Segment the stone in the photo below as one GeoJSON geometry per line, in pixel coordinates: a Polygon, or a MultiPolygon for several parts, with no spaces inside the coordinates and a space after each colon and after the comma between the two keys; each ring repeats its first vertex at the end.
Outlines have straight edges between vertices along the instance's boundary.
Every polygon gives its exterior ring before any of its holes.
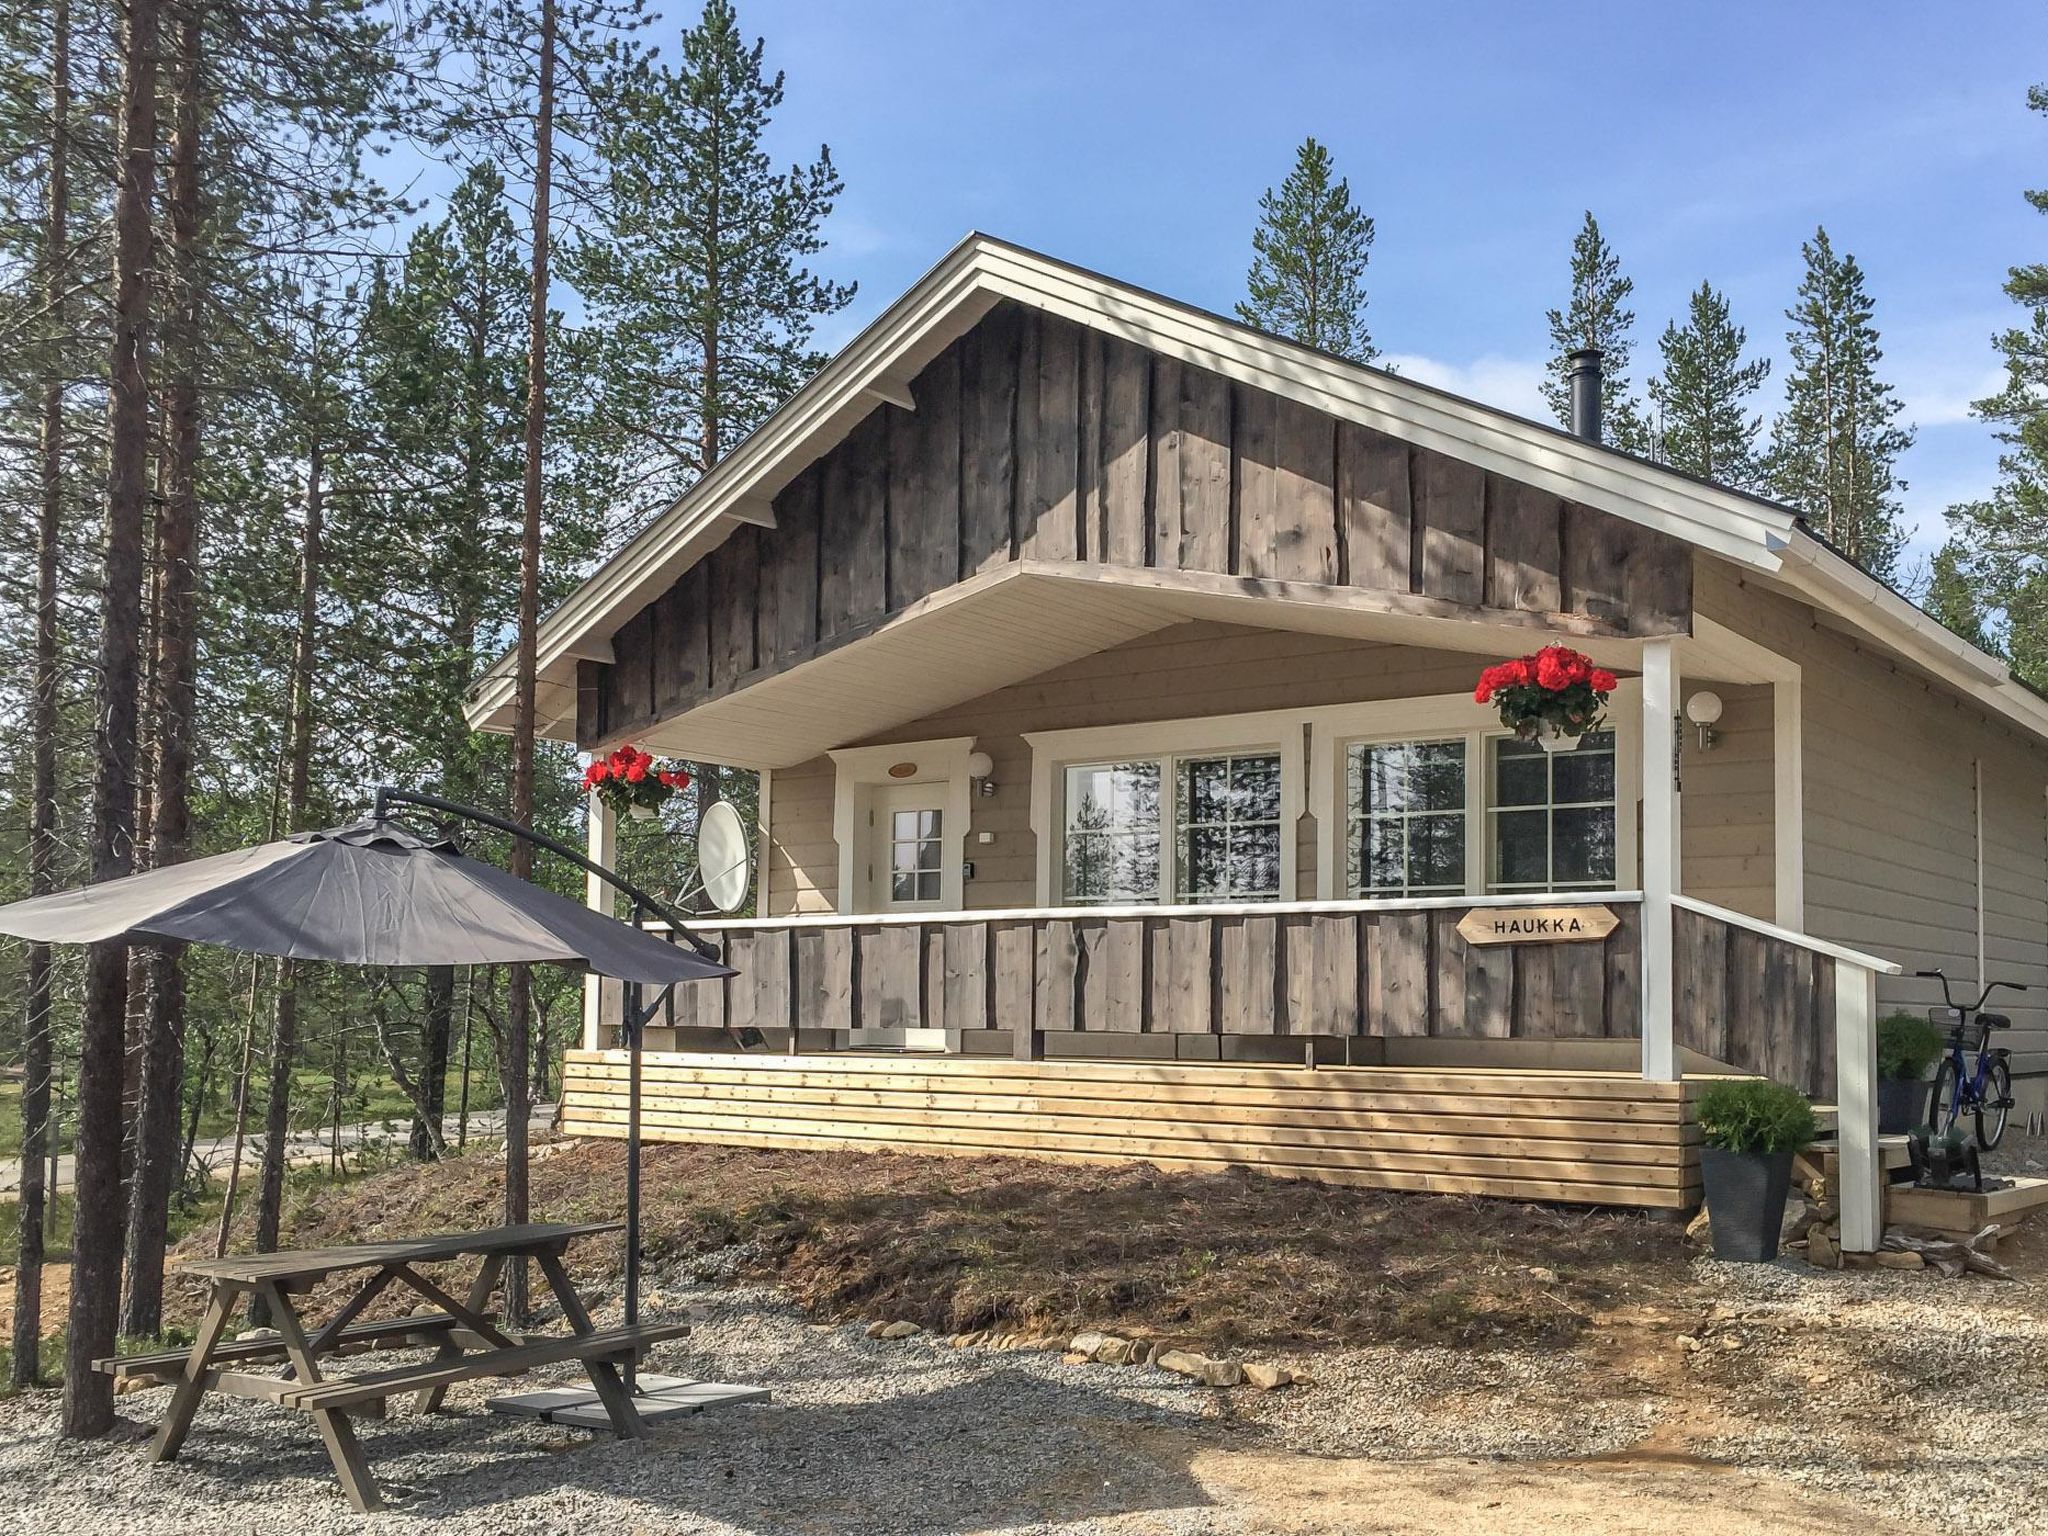
{"type": "Polygon", "coordinates": [[[1204,1356],[1188,1351],[1177,1349],[1169,1349],[1154,1355],[1152,1364],[1165,1371],[1193,1379],[1200,1379],[1208,1361],[1204,1356]]]}
{"type": "Polygon", "coordinates": [[[1074,1335],[1067,1347],[1070,1351],[1092,1359],[1103,1346],[1111,1341],[1112,1336],[1099,1331],[1089,1330],[1074,1335]]]}
{"type": "Polygon", "coordinates": [[[265,1340],[276,1339],[280,1337],[278,1330],[266,1327],[243,1330],[235,1336],[236,1342],[253,1342],[265,1340]]]}
{"type": "Polygon", "coordinates": [[[877,1337],[886,1341],[896,1341],[911,1338],[924,1332],[922,1326],[914,1322],[906,1320],[900,1320],[884,1325],[877,1337]]]}
{"type": "Polygon", "coordinates": [[[1819,1268],[1835,1269],[1840,1267],[1840,1254],[1833,1241],[1823,1229],[1816,1228],[1809,1232],[1807,1239],[1807,1258],[1810,1265],[1819,1268]]]}
{"type": "Polygon", "coordinates": [[[877,1339],[881,1337],[884,1329],[889,1325],[886,1320],[877,1320],[870,1323],[865,1330],[865,1337],[872,1339],[877,1339]]]}
{"type": "Polygon", "coordinates": [[[973,1348],[983,1343],[987,1337],[986,1330],[974,1330],[954,1335],[950,1341],[953,1348],[958,1349],[973,1348]]]}
{"type": "Polygon", "coordinates": [[[1908,1250],[1881,1250],[1871,1256],[1876,1267],[1898,1270],[1918,1270],[1925,1267],[1925,1260],[1920,1253],[1908,1250]]]}
{"type": "Polygon", "coordinates": [[[1203,1384],[1215,1388],[1228,1388],[1238,1386],[1245,1381],[1244,1367],[1238,1361],[1209,1359],[1205,1361],[1200,1378],[1203,1384]]]}
{"type": "Polygon", "coordinates": [[[1689,1354],[1700,1352],[1704,1346],[1699,1338],[1691,1335],[1680,1335],[1678,1341],[1682,1352],[1689,1354]]]}
{"type": "Polygon", "coordinates": [[[1063,1353],[1061,1357],[1061,1363],[1068,1365],[1079,1365],[1089,1363],[1093,1357],[1083,1352],[1070,1350],[1063,1353]]]}
{"type": "Polygon", "coordinates": [[[1529,1270],[1530,1277],[1539,1284],[1555,1284],[1558,1279],[1557,1273],[1550,1268],[1538,1266],[1529,1270]]]}
{"type": "Polygon", "coordinates": [[[1704,1208],[1685,1226],[1684,1235],[1686,1239],[1702,1246],[1709,1246],[1711,1242],[1711,1231],[1709,1212],[1704,1208]]]}
{"type": "Polygon", "coordinates": [[[1129,1340],[1114,1336],[1110,1336],[1105,1338],[1092,1354],[1092,1358],[1104,1364],[1125,1364],[1129,1361],[1133,1345],[1129,1340]]]}
{"type": "Polygon", "coordinates": [[[1151,1361],[1154,1351],[1154,1345],[1148,1341],[1131,1341],[1124,1363],[1134,1366],[1143,1366],[1151,1361]]]}
{"type": "Polygon", "coordinates": [[[1245,1364],[1242,1371],[1244,1381],[1258,1390],[1269,1391],[1293,1385],[1293,1374],[1287,1367],[1275,1364],[1254,1362],[1245,1364]]]}

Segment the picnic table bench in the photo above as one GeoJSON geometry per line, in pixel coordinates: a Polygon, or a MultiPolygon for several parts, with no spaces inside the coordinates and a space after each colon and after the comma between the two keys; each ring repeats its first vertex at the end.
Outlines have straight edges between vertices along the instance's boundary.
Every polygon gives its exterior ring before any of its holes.
{"type": "Polygon", "coordinates": [[[352,1416],[381,1416],[388,1398],[412,1394],[421,1413],[437,1410],[450,1386],[471,1379],[518,1375],[542,1366],[575,1360],[584,1367],[617,1436],[636,1438],[645,1428],[619,1369],[652,1345],[687,1334],[685,1324],[643,1324],[600,1331],[592,1324],[561,1257],[575,1239],[620,1230],[620,1223],[534,1224],[297,1252],[279,1252],[200,1261],[180,1271],[207,1279],[211,1296],[192,1348],[95,1361],[95,1368],[119,1379],[147,1378],[175,1383],[174,1395],[149,1449],[152,1463],[177,1458],[201,1398],[210,1391],[309,1413],[319,1430],[349,1502],[360,1513],[383,1505],[350,1420],[352,1416]],[[572,1330],[568,1335],[513,1337],[500,1328],[487,1303],[507,1263],[524,1258],[536,1262],[572,1330]],[[364,1346],[432,1345],[432,1359],[348,1376],[323,1377],[320,1359],[364,1346]],[[293,1301],[331,1275],[354,1271],[370,1272],[334,1316],[309,1336],[293,1301]],[[367,1324],[355,1320],[394,1284],[415,1292],[436,1310],[367,1324]],[[276,1336],[227,1341],[230,1318],[249,1294],[265,1302],[276,1336]],[[464,1299],[458,1300],[417,1268],[467,1258],[481,1261],[464,1299]]]}

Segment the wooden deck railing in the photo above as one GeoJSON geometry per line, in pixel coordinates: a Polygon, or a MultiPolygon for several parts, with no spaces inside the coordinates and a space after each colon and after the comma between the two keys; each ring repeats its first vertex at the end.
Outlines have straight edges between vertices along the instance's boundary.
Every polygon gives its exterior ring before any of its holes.
{"type": "Polygon", "coordinates": [[[1095,1036],[1565,1038],[1634,1037],[1640,1005],[1638,904],[1633,892],[1567,898],[1609,907],[1620,921],[1604,941],[1473,945],[1460,936],[1457,923],[1472,908],[1556,904],[1561,898],[1259,904],[743,920],[703,929],[740,975],[679,989],[673,1023],[680,1029],[760,1029],[787,1040],[790,1029],[830,1032],[836,1045],[878,1032],[942,1030],[956,1049],[1031,1057],[1044,1052],[1049,1036],[1095,1036]]]}
{"type": "Polygon", "coordinates": [[[1785,934],[1718,908],[1680,898],[1674,901],[1674,1023],[1678,1046],[1739,1070],[1789,1084],[1818,1099],[1833,1101],[1836,1078],[1836,955],[1808,940],[1785,934]]]}

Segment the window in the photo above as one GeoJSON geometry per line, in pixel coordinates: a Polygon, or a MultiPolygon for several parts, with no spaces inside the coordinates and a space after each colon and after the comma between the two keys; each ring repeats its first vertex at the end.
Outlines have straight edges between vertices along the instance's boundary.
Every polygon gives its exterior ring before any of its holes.
{"type": "Polygon", "coordinates": [[[1282,823],[1281,808],[1281,760],[1276,753],[1180,759],[1176,778],[1177,866],[1176,899],[1184,902],[1274,900],[1280,896],[1282,823]]]}
{"type": "Polygon", "coordinates": [[[1616,745],[1612,730],[1586,734],[1576,749],[1549,754],[1536,744],[1501,735],[1488,737],[1487,887],[1490,892],[1585,889],[1614,886],[1617,872],[1616,745]]]}
{"type": "Polygon", "coordinates": [[[1159,899],[1161,763],[1139,762],[1068,767],[1065,774],[1066,835],[1065,839],[1066,899],[1076,904],[1133,903],[1159,899]]]}
{"type": "Polygon", "coordinates": [[[1282,758],[1275,751],[1231,751],[1196,755],[1164,754],[1112,762],[1068,765],[1062,769],[1063,831],[1060,899],[1074,905],[1277,900],[1283,891],[1285,827],[1282,758]]]}
{"type": "Polygon", "coordinates": [[[935,903],[941,900],[944,846],[942,833],[943,813],[940,809],[901,809],[890,812],[888,857],[891,902],[935,903]]]}
{"type": "Polygon", "coordinates": [[[1466,741],[1456,740],[1351,744],[1346,750],[1347,796],[1346,880],[1352,897],[1461,894],[1466,884],[1466,741]]]}

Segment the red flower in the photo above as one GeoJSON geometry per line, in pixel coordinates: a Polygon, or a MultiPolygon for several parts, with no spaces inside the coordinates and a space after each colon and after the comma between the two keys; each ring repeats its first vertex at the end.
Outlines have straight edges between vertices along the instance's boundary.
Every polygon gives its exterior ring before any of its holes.
{"type": "Polygon", "coordinates": [[[1618,679],[1612,671],[1600,668],[1592,668],[1588,678],[1589,685],[1595,692],[1604,694],[1613,692],[1618,685],[1618,679]]]}
{"type": "Polygon", "coordinates": [[[644,781],[647,775],[647,769],[644,761],[637,758],[626,768],[624,776],[629,783],[639,783],[644,781]]]}
{"type": "Polygon", "coordinates": [[[602,759],[593,761],[587,768],[584,775],[584,784],[587,789],[596,787],[607,779],[610,772],[608,764],[602,759]]]}
{"type": "Polygon", "coordinates": [[[1538,653],[1535,668],[1536,683],[1548,691],[1562,691],[1573,681],[1568,665],[1551,647],[1538,653]]]}

